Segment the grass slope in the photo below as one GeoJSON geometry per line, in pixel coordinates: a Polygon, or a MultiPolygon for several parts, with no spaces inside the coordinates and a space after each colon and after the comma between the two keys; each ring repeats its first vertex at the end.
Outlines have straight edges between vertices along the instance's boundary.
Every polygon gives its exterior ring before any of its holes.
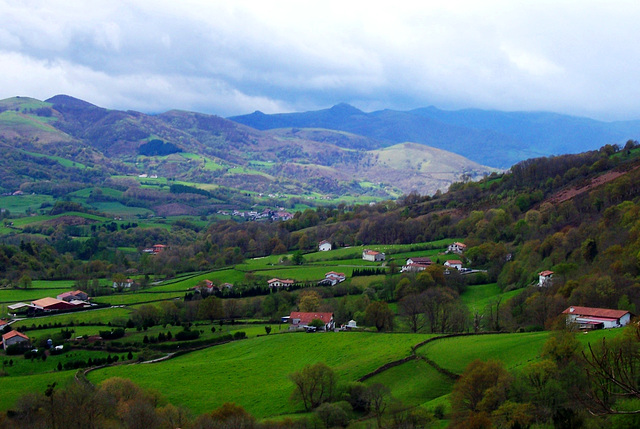
{"type": "Polygon", "coordinates": [[[325,362],[336,371],[340,382],[354,381],[385,363],[407,356],[410,352],[410,347],[426,337],[422,335],[403,335],[367,333],[294,334],[271,335],[214,347],[179,357],[162,363],[113,367],[89,373],[89,379],[95,383],[116,376],[129,378],[144,387],[157,389],[172,403],[189,407],[195,414],[210,411],[225,402],[236,402],[258,417],[277,416],[303,410],[301,406],[293,404],[288,400],[293,387],[287,376],[308,364],[325,362]]]}

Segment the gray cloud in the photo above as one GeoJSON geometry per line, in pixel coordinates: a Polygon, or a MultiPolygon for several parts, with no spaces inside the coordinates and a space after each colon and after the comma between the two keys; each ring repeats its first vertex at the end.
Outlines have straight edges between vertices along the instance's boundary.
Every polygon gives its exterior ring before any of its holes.
{"type": "Polygon", "coordinates": [[[640,13],[640,5],[631,2],[561,1],[489,2],[453,1],[391,4],[387,2],[207,1],[78,1],[18,2],[0,0],[0,98],[23,95],[44,99],[61,92],[107,107],[157,112],[175,108],[214,113],[224,116],[260,110],[271,112],[318,109],[344,100],[368,111],[385,107],[403,109],[434,105],[444,108],[485,108],[509,110],[548,110],[607,119],[640,118],[640,82],[635,78],[640,62],[640,47],[633,38],[640,13]]]}

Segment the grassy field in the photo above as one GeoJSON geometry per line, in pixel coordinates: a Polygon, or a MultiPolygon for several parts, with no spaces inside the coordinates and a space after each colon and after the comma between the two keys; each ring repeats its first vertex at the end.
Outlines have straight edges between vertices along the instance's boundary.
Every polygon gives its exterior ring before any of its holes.
{"type": "MultiPolygon", "coordinates": [[[[541,354],[544,343],[548,340],[551,332],[547,331],[539,332],[504,334],[495,334],[447,338],[430,343],[418,349],[417,353],[428,357],[442,367],[457,374],[461,374],[469,363],[476,359],[484,360],[497,359],[502,361],[507,369],[512,370],[539,359],[541,354]]],[[[595,342],[604,338],[612,338],[620,333],[622,329],[612,329],[592,332],[586,335],[579,334],[577,338],[584,346],[589,342],[595,342]]]]}
{"type": "Polygon", "coordinates": [[[393,397],[400,400],[407,406],[416,406],[423,405],[442,396],[449,394],[453,385],[453,382],[422,360],[414,360],[390,369],[367,380],[365,384],[381,383],[390,388],[393,397]]]}
{"type": "Polygon", "coordinates": [[[387,362],[407,356],[410,352],[410,347],[427,337],[423,335],[402,334],[347,333],[311,334],[300,333],[265,336],[214,347],[155,364],[112,367],[90,373],[89,380],[98,382],[110,377],[117,376],[129,378],[144,387],[157,389],[172,403],[182,405],[197,413],[210,411],[224,402],[236,402],[259,418],[293,413],[302,409],[300,405],[290,404],[289,397],[293,387],[287,376],[308,364],[324,362],[335,370],[341,382],[353,381],[387,362]]]}
{"type": "Polygon", "coordinates": [[[42,373],[28,376],[2,377],[2,388],[0,388],[0,409],[4,411],[13,408],[17,400],[22,394],[32,392],[39,392],[43,393],[47,388],[47,386],[55,382],[58,386],[63,387],[68,383],[73,382],[73,377],[77,370],[59,371],[61,372],[42,373]]]}
{"type": "Polygon", "coordinates": [[[471,311],[476,310],[483,312],[490,303],[495,303],[498,299],[502,298],[502,303],[522,292],[525,289],[517,289],[503,293],[496,283],[492,283],[490,284],[468,286],[461,296],[461,299],[464,304],[468,306],[471,311]]]}
{"type": "Polygon", "coordinates": [[[130,309],[126,308],[106,308],[102,309],[46,316],[21,320],[14,323],[12,326],[17,329],[22,326],[26,326],[30,327],[34,325],[38,325],[50,323],[60,323],[64,325],[72,323],[76,325],[81,324],[90,324],[97,323],[106,324],[117,318],[127,320],[129,317],[130,309]]]}

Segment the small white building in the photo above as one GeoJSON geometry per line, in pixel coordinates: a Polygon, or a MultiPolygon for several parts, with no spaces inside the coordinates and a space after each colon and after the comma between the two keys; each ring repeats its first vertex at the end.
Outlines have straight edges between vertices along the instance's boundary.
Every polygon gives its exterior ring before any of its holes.
{"type": "Polygon", "coordinates": [[[454,242],[448,246],[448,252],[451,253],[461,254],[465,251],[467,247],[464,243],[458,242],[454,242]]]}
{"type": "Polygon", "coordinates": [[[417,264],[424,265],[428,266],[433,264],[433,261],[428,257],[411,257],[413,258],[408,258],[406,262],[406,265],[417,264]]]}
{"type": "Polygon", "coordinates": [[[362,259],[365,260],[373,262],[384,261],[385,259],[385,254],[377,251],[366,249],[365,248],[362,255],[362,259]]]}
{"type": "Polygon", "coordinates": [[[538,272],[539,277],[539,281],[538,286],[541,287],[551,286],[553,281],[553,276],[554,272],[552,271],[546,270],[539,273],[538,272]]]}
{"type": "Polygon", "coordinates": [[[458,270],[461,270],[462,268],[462,261],[458,260],[447,260],[443,265],[449,268],[454,268],[458,270]]]}
{"type": "Polygon", "coordinates": [[[269,288],[276,288],[289,287],[293,285],[295,280],[274,278],[267,281],[269,288]]]}
{"type": "Polygon", "coordinates": [[[590,330],[615,328],[625,326],[630,322],[632,315],[629,311],[575,306],[571,306],[562,312],[567,316],[567,324],[576,323],[580,329],[586,329],[590,330]]]}
{"type": "Polygon", "coordinates": [[[319,243],[319,251],[328,251],[332,250],[332,245],[329,241],[325,240],[324,240],[319,243]]]}

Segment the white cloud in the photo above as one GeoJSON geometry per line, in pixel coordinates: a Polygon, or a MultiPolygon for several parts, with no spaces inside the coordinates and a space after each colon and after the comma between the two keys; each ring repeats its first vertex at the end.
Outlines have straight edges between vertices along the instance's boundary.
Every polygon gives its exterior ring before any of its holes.
{"type": "Polygon", "coordinates": [[[633,39],[640,16],[640,4],[628,2],[486,1],[412,2],[340,1],[311,2],[289,1],[253,1],[215,2],[201,0],[173,1],[76,1],[20,2],[0,0],[0,49],[3,61],[0,98],[22,94],[45,98],[63,92],[108,107],[158,111],[179,108],[229,115],[254,111],[308,110],[344,101],[363,107],[413,108],[433,104],[446,108],[471,107],[528,110],[551,110],[609,118],[640,118],[640,82],[635,78],[640,61],[640,47],[633,39]]]}

